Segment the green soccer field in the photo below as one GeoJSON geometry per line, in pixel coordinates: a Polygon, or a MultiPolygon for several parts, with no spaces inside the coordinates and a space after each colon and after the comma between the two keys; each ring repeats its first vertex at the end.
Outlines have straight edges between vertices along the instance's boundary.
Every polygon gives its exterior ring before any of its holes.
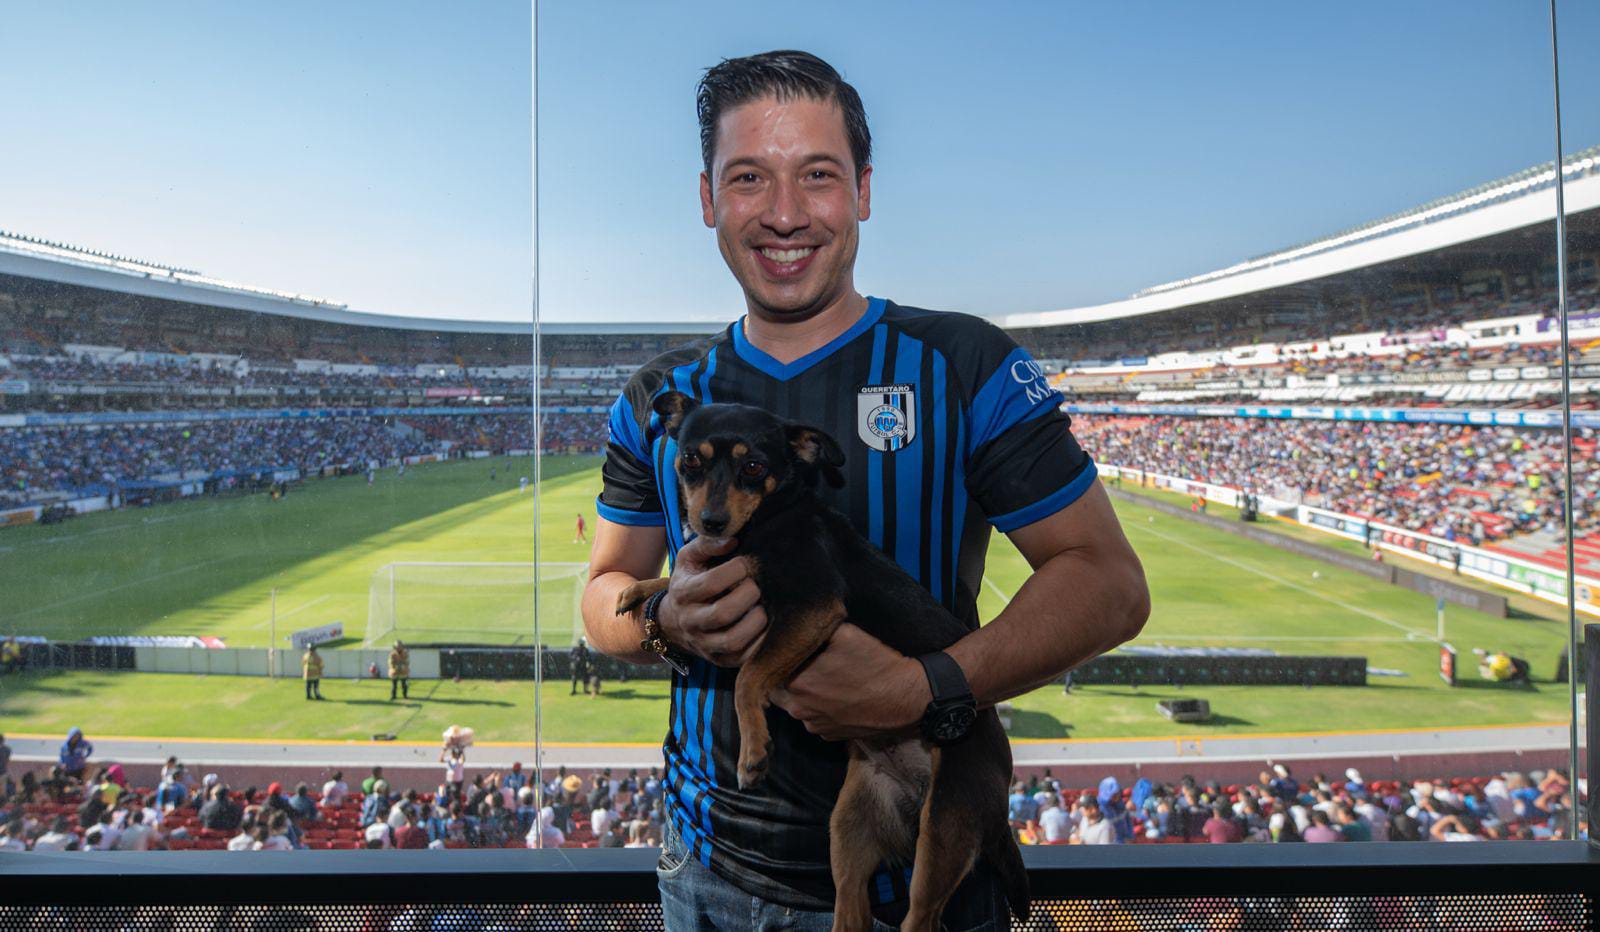
{"type": "MultiPolygon", "coordinates": [[[[342,622],[347,643],[365,641],[375,594],[388,597],[389,567],[396,564],[393,602],[399,637],[420,641],[533,642],[533,494],[519,492],[520,477],[533,475],[531,459],[496,458],[411,467],[403,477],[384,469],[371,487],[360,477],[310,482],[276,503],[265,496],[188,502],[129,512],[90,515],[63,525],[7,529],[0,579],[0,631],[70,640],[96,635],[148,634],[214,636],[234,647],[266,647],[274,624],[281,640],[294,630],[342,622]]],[[[595,459],[549,456],[544,464],[541,621],[544,643],[563,645],[573,642],[578,576],[588,549],[573,540],[578,512],[593,526],[595,459]]],[[[396,631],[385,631],[378,643],[391,641],[396,631]]]]}
{"type": "MultiPolygon", "coordinates": [[[[0,630],[69,640],[93,634],[187,634],[220,636],[233,646],[266,646],[271,622],[271,593],[277,589],[278,632],[342,620],[348,647],[364,639],[373,575],[392,563],[532,562],[532,496],[516,489],[530,462],[498,459],[412,468],[402,479],[388,469],[370,489],[362,478],[313,482],[278,503],[261,496],[180,504],[0,532],[0,630]]],[[[1383,672],[1362,688],[1214,687],[1191,691],[1160,687],[1081,687],[1068,696],[1053,686],[1016,699],[1013,735],[1020,738],[1091,738],[1160,735],[1415,728],[1566,721],[1566,687],[1550,681],[1565,634],[1561,623],[1531,616],[1497,619],[1451,606],[1445,632],[1470,668],[1470,647],[1506,649],[1533,662],[1536,687],[1520,690],[1477,683],[1468,668],[1463,685],[1451,690],[1438,679],[1432,599],[1120,500],[1116,508],[1151,581],[1153,612],[1141,645],[1260,647],[1284,653],[1360,655],[1383,672]],[[1174,725],[1155,713],[1157,699],[1188,694],[1209,698],[1216,718],[1207,725],[1174,725]]],[[[419,682],[409,702],[388,703],[385,682],[332,681],[324,685],[331,702],[312,707],[299,696],[299,683],[250,678],[72,672],[0,678],[0,718],[7,732],[52,734],[78,724],[103,734],[185,737],[364,738],[387,731],[405,740],[434,740],[445,723],[471,723],[485,740],[530,740],[532,733],[532,683],[419,682]]],[[[545,735],[551,741],[658,741],[666,719],[666,684],[636,681],[614,686],[601,698],[570,697],[568,684],[546,684],[545,735]]],[[[544,464],[541,560],[581,565],[587,548],[573,539],[577,513],[593,526],[598,460],[550,457],[544,464]]],[[[531,640],[531,617],[483,621],[480,606],[445,594],[427,614],[438,631],[413,640],[531,640]]],[[[1027,565],[1003,537],[995,537],[978,606],[985,621],[999,612],[1027,575],[1027,565]]],[[[571,643],[572,594],[552,585],[541,601],[545,643],[571,643]]]]}

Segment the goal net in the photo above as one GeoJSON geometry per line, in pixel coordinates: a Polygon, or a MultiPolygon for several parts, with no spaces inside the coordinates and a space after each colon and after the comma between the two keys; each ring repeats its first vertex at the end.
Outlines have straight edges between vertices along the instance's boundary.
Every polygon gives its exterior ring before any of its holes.
{"type": "Polygon", "coordinates": [[[397,639],[427,642],[529,645],[534,644],[534,607],[539,609],[540,642],[559,647],[574,643],[582,630],[581,597],[587,577],[587,563],[399,562],[385,565],[372,574],[369,587],[369,606],[364,647],[388,645],[397,639]]]}

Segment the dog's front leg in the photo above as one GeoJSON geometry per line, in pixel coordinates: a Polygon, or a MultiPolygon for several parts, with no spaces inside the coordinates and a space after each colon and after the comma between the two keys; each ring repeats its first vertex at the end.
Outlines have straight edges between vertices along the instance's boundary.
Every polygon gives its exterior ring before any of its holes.
{"type": "Polygon", "coordinates": [[[664,577],[636,582],[626,587],[619,593],[615,611],[617,615],[633,613],[640,609],[650,596],[667,588],[669,579],[664,577]]]}
{"type": "Polygon", "coordinates": [[[788,682],[799,667],[825,643],[845,617],[844,603],[836,599],[821,605],[794,611],[783,611],[769,605],[769,625],[761,647],[739,672],[735,685],[735,704],[740,736],[740,750],[737,775],[740,789],[751,788],[763,778],[768,768],[771,739],[766,720],[766,710],[770,704],[772,691],[788,682]]]}

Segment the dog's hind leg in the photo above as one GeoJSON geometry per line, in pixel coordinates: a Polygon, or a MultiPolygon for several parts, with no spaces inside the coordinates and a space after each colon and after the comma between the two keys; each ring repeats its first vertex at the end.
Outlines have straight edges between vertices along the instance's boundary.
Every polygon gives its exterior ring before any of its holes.
{"type": "Polygon", "coordinates": [[[869,888],[872,875],[888,854],[879,831],[878,804],[871,786],[870,767],[860,747],[852,743],[850,759],[844,783],[830,818],[830,856],[832,876],[836,891],[833,932],[870,932],[873,926],[869,888]]]}
{"type": "Polygon", "coordinates": [[[945,905],[957,887],[972,869],[982,845],[984,832],[971,788],[958,767],[941,768],[944,749],[935,748],[932,753],[933,778],[921,814],[907,915],[901,925],[902,932],[937,932],[945,905]]]}
{"type": "Polygon", "coordinates": [[[739,787],[745,790],[760,781],[766,773],[771,741],[765,715],[773,690],[787,683],[798,668],[825,643],[846,615],[842,601],[832,600],[818,607],[769,618],[769,625],[760,649],[740,670],[735,683],[735,704],[740,736],[740,750],[737,773],[739,787]]]}

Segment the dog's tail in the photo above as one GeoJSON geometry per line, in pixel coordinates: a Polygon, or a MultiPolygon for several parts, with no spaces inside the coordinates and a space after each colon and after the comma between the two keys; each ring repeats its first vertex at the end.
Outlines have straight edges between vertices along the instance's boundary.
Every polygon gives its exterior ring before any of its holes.
{"type": "Polygon", "coordinates": [[[1026,921],[1029,917],[1031,902],[1028,879],[1017,842],[1007,827],[1005,831],[991,832],[984,855],[999,877],[1011,910],[1019,920],[1026,921]]]}

